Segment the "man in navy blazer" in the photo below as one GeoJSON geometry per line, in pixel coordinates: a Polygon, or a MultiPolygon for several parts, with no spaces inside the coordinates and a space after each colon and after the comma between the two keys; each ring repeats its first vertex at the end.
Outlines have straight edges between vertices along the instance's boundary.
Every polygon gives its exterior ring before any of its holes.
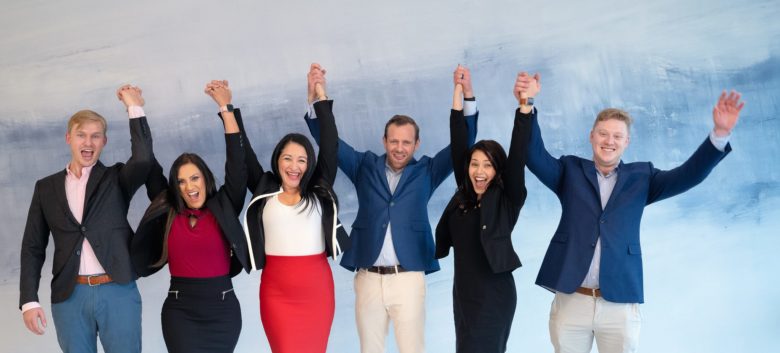
{"type": "MultiPolygon", "coordinates": [[[[556,293],[551,309],[549,327],[552,342],[556,352],[590,352],[594,336],[600,353],[633,352],[637,350],[641,318],[638,305],[644,302],[641,251],[639,229],[644,206],[684,192],[703,181],[712,170],[731,150],[728,140],[743,105],[738,92],[726,94],[724,90],[713,110],[714,129],[689,159],[681,165],[671,170],[660,170],[648,162],[622,163],[621,156],[630,141],[631,117],[625,111],[609,108],[599,113],[589,134],[593,152],[592,160],[569,155],[554,159],[545,149],[537,119],[537,111],[526,107],[526,112],[532,119],[527,166],[560,200],[562,207],[561,220],[544,257],[536,283],[556,293]]],[[[515,93],[532,98],[540,90],[539,77],[521,73],[516,80],[515,93]]]]}
{"type": "MultiPolygon", "coordinates": [[[[428,214],[427,205],[434,191],[453,171],[449,145],[432,157],[424,156],[416,160],[413,156],[420,144],[418,127],[414,120],[405,115],[396,115],[387,122],[382,142],[385,148],[385,154],[379,155],[369,151],[359,152],[342,140],[339,140],[339,167],[355,185],[359,206],[351,232],[352,247],[344,253],[341,265],[355,272],[356,318],[362,353],[383,352],[389,321],[393,321],[396,340],[401,353],[424,352],[425,284],[424,275],[441,269],[434,255],[434,244],[428,214]]],[[[463,84],[463,98],[466,102],[464,109],[465,120],[451,120],[449,124],[466,124],[469,131],[467,145],[471,146],[475,141],[477,115],[469,71],[459,65],[454,74],[454,85],[463,84]]],[[[318,121],[310,112],[306,120],[315,141],[319,139],[318,121]]]]}

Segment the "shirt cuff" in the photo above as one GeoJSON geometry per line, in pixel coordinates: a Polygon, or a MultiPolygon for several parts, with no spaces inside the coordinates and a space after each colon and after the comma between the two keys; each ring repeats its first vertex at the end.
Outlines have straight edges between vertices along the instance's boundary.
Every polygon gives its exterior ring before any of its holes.
{"type": "Polygon", "coordinates": [[[723,136],[718,136],[716,135],[714,130],[713,129],[710,133],[709,137],[711,142],[716,149],[722,152],[724,152],[727,144],[728,144],[731,134],[730,134],[723,136]]]}
{"type": "Polygon", "coordinates": [[[40,308],[41,306],[39,302],[30,302],[23,304],[21,308],[22,313],[23,313],[29,310],[37,308],[40,308]]]}
{"type": "Polygon", "coordinates": [[[463,104],[463,111],[464,116],[471,116],[476,114],[477,112],[477,105],[476,101],[472,101],[464,100],[463,104]]]}
{"type": "Polygon", "coordinates": [[[144,117],[145,115],[143,108],[140,106],[129,106],[127,110],[128,112],[129,118],[134,119],[132,118],[137,118],[144,117]]]}
{"type": "Polygon", "coordinates": [[[307,105],[307,111],[308,119],[317,119],[316,113],[314,109],[314,103],[320,102],[318,101],[320,100],[316,100],[310,104],[307,105]]]}

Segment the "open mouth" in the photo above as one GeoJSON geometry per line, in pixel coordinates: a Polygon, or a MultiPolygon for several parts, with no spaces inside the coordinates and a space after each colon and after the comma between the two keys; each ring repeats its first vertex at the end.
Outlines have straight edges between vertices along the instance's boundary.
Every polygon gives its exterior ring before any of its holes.
{"type": "Polygon", "coordinates": [[[94,156],[94,150],[92,149],[82,149],[80,152],[82,158],[86,160],[91,160],[94,156]]]}
{"type": "Polygon", "coordinates": [[[301,173],[299,172],[286,172],[287,177],[288,175],[289,180],[294,180],[296,181],[300,179],[301,173]]]}
{"type": "Polygon", "coordinates": [[[190,201],[194,203],[195,202],[199,199],[199,192],[197,191],[187,192],[187,196],[190,201]]]}
{"type": "Polygon", "coordinates": [[[474,180],[474,188],[477,189],[482,190],[486,188],[488,183],[487,178],[483,177],[475,177],[474,180]]]}

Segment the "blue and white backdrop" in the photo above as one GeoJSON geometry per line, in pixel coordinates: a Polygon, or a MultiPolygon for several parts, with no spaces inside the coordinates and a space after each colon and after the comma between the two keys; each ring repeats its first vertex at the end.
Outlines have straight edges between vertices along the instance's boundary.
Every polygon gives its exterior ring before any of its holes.
{"type": "MultiPolygon", "coordinates": [[[[643,352],[766,352],[780,345],[780,286],[777,281],[780,215],[780,20],[780,3],[773,0],[538,1],[359,1],[138,1],[126,2],[2,0],[0,19],[0,224],[0,241],[0,352],[57,352],[53,324],[42,338],[25,331],[17,307],[20,244],[34,181],[64,167],[70,155],[64,141],[66,119],[75,111],[89,107],[109,118],[108,144],[101,158],[106,164],[124,160],[130,155],[125,112],[113,93],[123,82],[142,86],[157,155],[166,169],[181,151],[201,153],[221,180],[224,146],[213,103],[201,92],[208,79],[230,79],[235,103],[243,109],[249,134],[266,166],[275,142],[288,131],[306,131],[302,118],[305,107],[305,77],[309,64],[315,60],[328,69],[329,91],[342,137],[358,148],[381,151],[382,124],[394,113],[414,116],[422,126],[420,154],[432,154],[447,144],[446,124],[451,98],[451,74],[458,62],[471,68],[481,114],[479,137],[508,143],[515,103],[510,91],[518,70],[539,71],[544,85],[537,102],[543,132],[551,153],[589,156],[588,131],[596,112],[610,105],[628,110],[637,120],[625,161],[652,160],[659,168],[672,168],[686,159],[711,129],[711,108],[722,88],[741,90],[747,103],[732,139],[733,151],[704,183],[687,193],[647,208],[642,226],[646,288],[641,346],[643,352]]],[[[518,299],[509,352],[551,352],[547,328],[550,293],[533,284],[542,257],[559,218],[560,207],[553,194],[530,175],[528,200],[512,238],[525,266],[515,271],[518,299]]],[[[428,276],[426,336],[428,352],[450,352],[455,349],[451,305],[452,261],[445,259],[440,272],[428,276]]],[[[337,295],[337,310],[328,352],[358,352],[351,274],[333,264],[337,295]]],[[[237,352],[269,352],[259,319],[257,295],[258,272],[234,279],[243,309],[244,325],[237,352]]],[[[144,352],[164,352],[159,315],[168,280],[166,270],[139,281],[144,301],[144,352]]],[[[354,190],[342,174],[335,185],[343,204],[343,219],[349,226],[356,212],[354,190]]],[[[455,187],[451,178],[442,185],[430,203],[429,212],[434,223],[455,187]]],[[[40,294],[48,316],[51,263],[46,261],[40,294]]],[[[132,203],[131,222],[135,226],[148,202],[142,189],[132,203]]]]}

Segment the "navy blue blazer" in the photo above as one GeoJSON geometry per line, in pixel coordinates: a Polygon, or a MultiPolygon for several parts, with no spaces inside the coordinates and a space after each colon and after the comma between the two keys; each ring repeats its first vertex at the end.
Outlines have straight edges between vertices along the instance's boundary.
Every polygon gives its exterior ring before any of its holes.
{"type": "MultiPolygon", "coordinates": [[[[359,209],[350,234],[352,245],[345,253],[341,261],[342,266],[352,271],[373,266],[382,248],[387,225],[392,222],[393,245],[401,265],[408,270],[430,273],[440,270],[438,262],[434,255],[434,243],[428,213],[427,205],[434,191],[453,171],[449,145],[437,153],[433,158],[424,156],[419,159],[412,159],[405,168],[394,193],[391,194],[385,171],[386,167],[386,154],[378,155],[370,151],[359,152],[339,138],[338,151],[338,166],[349,178],[355,186],[358,197],[359,209]]],[[[453,124],[466,124],[468,131],[466,144],[470,147],[475,141],[477,130],[477,114],[468,117],[450,116],[451,133],[453,124]]],[[[306,118],[306,122],[313,137],[319,143],[319,120],[306,118]]],[[[451,139],[460,137],[450,135],[451,139]]]]}
{"type": "Polygon", "coordinates": [[[529,146],[527,167],[537,178],[557,195],[562,207],[561,219],[543,260],[536,283],[548,289],[572,294],[581,284],[587,273],[594,254],[597,238],[601,237],[600,289],[605,300],[621,303],[643,303],[643,278],[640,239],[640,220],[645,206],[684,192],[703,181],[716,165],[732,150],[728,144],[723,152],[717,150],[707,138],[687,161],[675,168],[667,171],[656,169],[651,162],[619,163],[617,181],[606,207],[602,210],[597,179],[597,170],[593,161],[574,156],[563,156],[557,159],[552,157],[545,148],[541,135],[535,109],[532,115],[532,128],[529,146]]]}

